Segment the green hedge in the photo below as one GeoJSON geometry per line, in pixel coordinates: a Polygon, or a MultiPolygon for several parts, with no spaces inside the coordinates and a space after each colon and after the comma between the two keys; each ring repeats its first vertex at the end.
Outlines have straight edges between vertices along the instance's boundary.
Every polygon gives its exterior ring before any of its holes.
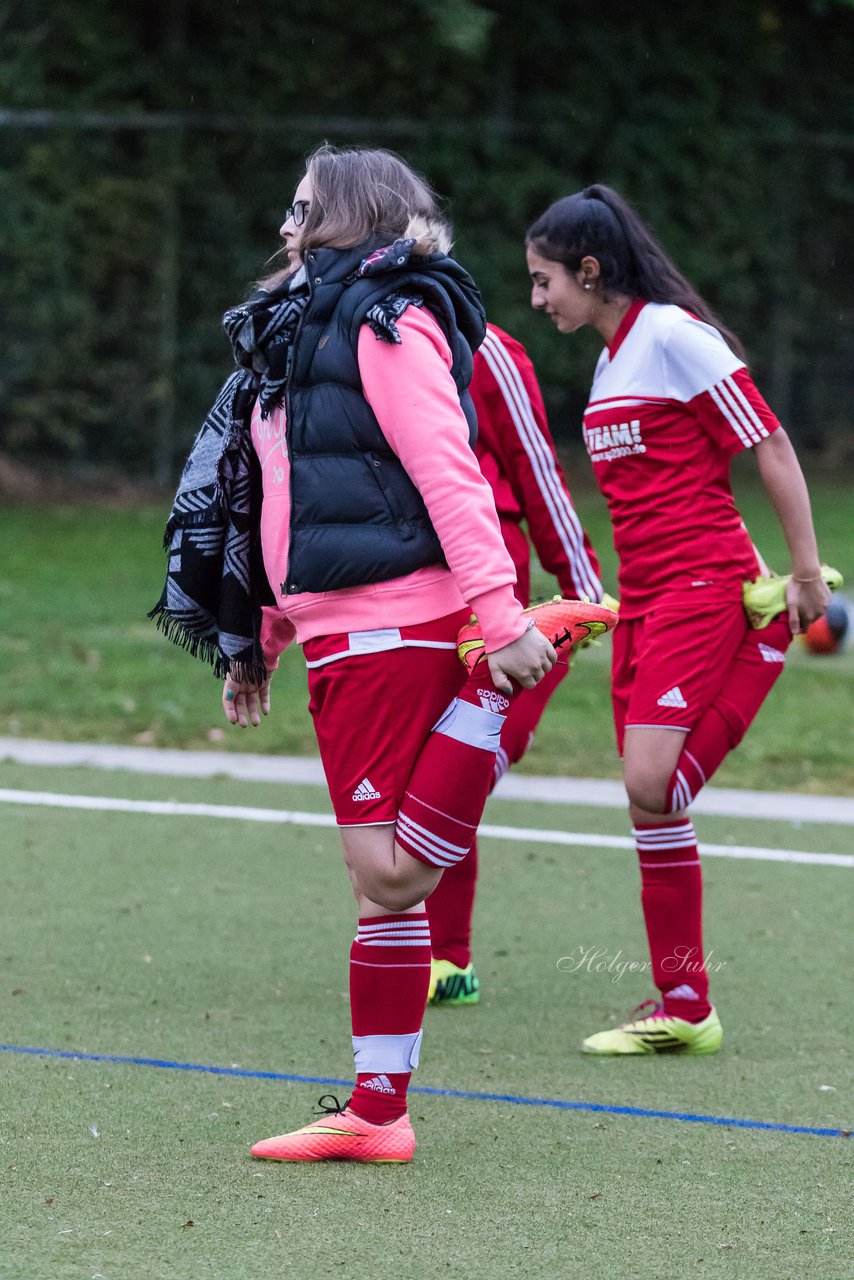
{"type": "Polygon", "coordinates": [[[9,18],[0,50],[0,89],[3,99],[0,252],[5,298],[0,366],[0,449],[26,461],[73,467],[110,464],[139,475],[171,476],[231,358],[218,327],[223,309],[240,298],[277,244],[277,229],[306,151],[320,139],[394,146],[425,172],[448,198],[457,229],[457,252],[482,285],[491,317],[523,338],[538,364],[559,438],[571,436],[593,364],[595,335],[566,342],[529,311],[521,240],[528,222],[553,198],[595,179],[611,182],[633,200],[686,272],[745,339],[762,387],[804,444],[844,450],[852,381],[851,301],[854,107],[854,13],[849,3],[602,3],[541,0],[535,9],[469,0],[403,0],[391,10],[371,0],[344,10],[337,0],[292,0],[284,9],[248,0],[235,7],[212,0],[176,0],[160,8],[141,0],[88,0],[87,5],[32,3],[17,28],[9,18]]]}

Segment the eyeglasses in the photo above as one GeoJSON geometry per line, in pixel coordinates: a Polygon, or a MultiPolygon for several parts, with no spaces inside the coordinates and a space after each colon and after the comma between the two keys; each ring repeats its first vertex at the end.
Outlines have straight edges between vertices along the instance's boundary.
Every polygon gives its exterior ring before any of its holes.
{"type": "Polygon", "coordinates": [[[300,227],[304,222],[311,202],[307,200],[299,200],[285,210],[284,224],[292,220],[295,226],[300,227]]]}

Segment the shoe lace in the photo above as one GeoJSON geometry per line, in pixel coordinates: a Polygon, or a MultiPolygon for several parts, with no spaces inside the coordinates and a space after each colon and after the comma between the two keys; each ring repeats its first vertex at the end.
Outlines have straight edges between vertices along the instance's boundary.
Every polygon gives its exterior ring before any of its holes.
{"type": "Polygon", "coordinates": [[[342,1105],[336,1095],[324,1094],[318,1100],[318,1104],[313,1113],[319,1115],[328,1115],[339,1114],[345,1110],[348,1104],[349,1100],[342,1105]]]}
{"type": "Polygon", "coordinates": [[[633,1011],[628,1021],[631,1023],[637,1021],[664,1013],[664,1009],[663,1002],[653,999],[649,999],[640,1003],[633,1011]],[[649,1012],[644,1012],[644,1010],[649,1010],[649,1012]]]}

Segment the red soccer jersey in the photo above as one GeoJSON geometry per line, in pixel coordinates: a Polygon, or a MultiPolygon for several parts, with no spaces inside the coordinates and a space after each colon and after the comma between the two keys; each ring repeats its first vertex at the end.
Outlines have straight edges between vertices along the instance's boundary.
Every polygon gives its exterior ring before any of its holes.
{"type": "Polygon", "coordinates": [[[597,558],[575,511],[547,422],[545,409],[532,362],[520,342],[490,323],[484,341],[475,356],[473,377],[470,389],[478,416],[478,435],[475,451],[483,473],[491,485],[503,527],[518,525],[525,519],[529,535],[543,568],[556,577],[563,595],[572,598],[585,596],[597,603],[603,595],[597,558]]]}
{"type": "Polygon", "coordinates": [[[735,596],[742,580],[757,576],[757,558],[732,496],[729,477],[730,458],[774,432],[780,425],[755,386],[741,360],[730,350],[717,330],[676,306],[637,301],[632,305],[610,345],[600,355],[584,420],[584,438],[597,481],[609,505],[620,566],[621,617],[645,614],[657,593],[713,583],[731,585],[735,596]]]}

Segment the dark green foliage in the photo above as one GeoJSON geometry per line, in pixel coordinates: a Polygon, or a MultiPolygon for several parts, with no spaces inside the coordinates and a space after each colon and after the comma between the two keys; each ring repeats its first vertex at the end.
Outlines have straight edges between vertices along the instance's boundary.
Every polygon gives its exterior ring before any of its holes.
{"type": "Polygon", "coordinates": [[[403,0],[391,10],[371,2],[344,7],[336,0],[294,0],[278,9],[252,1],[174,0],[169,5],[91,0],[84,6],[42,2],[8,6],[0,21],[0,92],[10,111],[2,139],[0,254],[5,299],[0,385],[0,450],[75,466],[112,462],[135,472],[170,477],[231,359],[218,327],[221,311],[242,296],[277,245],[277,227],[306,153],[319,139],[394,146],[428,175],[449,201],[457,230],[457,252],[482,285],[492,317],[527,342],[541,372],[559,436],[572,435],[591,371],[596,339],[562,340],[530,312],[521,242],[528,223],[555,197],[595,179],[612,183],[632,200],[691,279],[743,337],[768,397],[806,443],[827,449],[843,439],[851,387],[851,302],[854,106],[854,13],[849,3],[636,3],[541,0],[536,7],[457,0],[403,0]],[[47,125],[19,113],[53,111],[47,125]]]}

